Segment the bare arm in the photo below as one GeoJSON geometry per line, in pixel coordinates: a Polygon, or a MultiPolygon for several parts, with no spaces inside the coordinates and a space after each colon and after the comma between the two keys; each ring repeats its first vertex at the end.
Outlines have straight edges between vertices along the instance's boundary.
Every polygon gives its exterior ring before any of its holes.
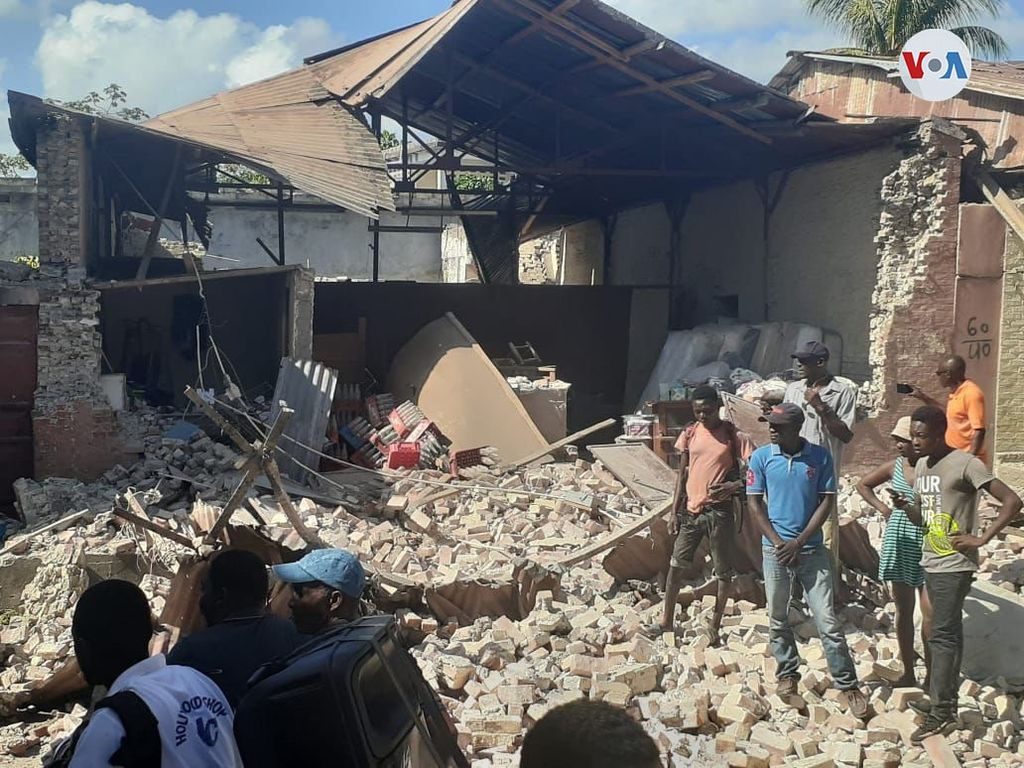
{"type": "Polygon", "coordinates": [[[834,410],[822,402],[820,406],[814,405],[815,409],[830,433],[832,435],[844,443],[849,443],[853,437],[853,432],[849,427],[838,415],[834,410]]]}
{"type": "Polygon", "coordinates": [[[781,546],[784,542],[772,526],[767,514],[767,509],[762,494],[748,494],[747,498],[748,508],[752,518],[762,534],[776,547],[781,546]]]}
{"type": "Polygon", "coordinates": [[[874,494],[874,489],[880,485],[891,480],[896,462],[902,459],[896,459],[895,461],[889,462],[864,475],[856,485],[856,489],[862,498],[872,507],[881,513],[887,519],[893,510],[874,494]]]}
{"type": "Polygon", "coordinates": [[[996,519],[980,537],[982,546],[988,543],[1020,513],[1022,506],[1022,500],[1015,492],[998,479],[993,479],[985,489],[1000,502],[1000,508],[996,519]]]}
{"type": "Polygon", "coordinates": [[[945,410],[944,405],[940,403],[935,399],[925,393],[915,385],[912,385],[912,391],[909,395],[927,405],[940,408],[941,410],[945,410]]]}
{"type": "Polygon", "coordinates": [[[986,430],[983,428],[974,430],[971,441],[970,452],[976,456],[978,456],[982,453],[986,434],[986,430]]]}
{"type": "Polygon", "coordinates": [[[671,514],[677,514],[685,502],[686,498],[686,482],[688,475],[689,453],[684,451],[680,456],[680,462],[673,499],[673,504],[671,508],[671,514]]]}

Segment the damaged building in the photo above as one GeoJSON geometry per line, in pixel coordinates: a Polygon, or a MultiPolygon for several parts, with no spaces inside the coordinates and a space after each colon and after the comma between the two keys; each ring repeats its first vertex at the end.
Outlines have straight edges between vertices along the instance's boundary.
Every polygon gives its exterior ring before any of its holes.
{"type": "MultiPolygon", "coordinates": [[[[11,507],[17,478],[70,478],[132,489],[99,515],[21,538],[4,551],[40,557],[44,575],[27,574],[20,587],[37,597],[74,547],[189,564],[161,569],[146,585],[172,635],[195,629],[196,542],[223,539],[276,562],[323,543],[355,550],[382,585],[383,604],[423,638],[416,658],[459,722],[460,743],[491,766],[506,765],[525,728],[557,702],[587,695],[631,707],[680,761],[697,749],[727,753],[737,767],[826,755],[815,764],[893,764],[892,748],[914,725],[900,713],[891,611],[875,577],[882,521],[843,488],[843,555],[859,674],[876,685],[871,740],[827,698],[824,657],[812,660],[805,687],[819,698],[801,723],[752,680],[771,676],[758,535],[746,525],[741,591],[725,623],[729,647],[718,652],[691,638],[685,652],[641,637],[670,540],[663,518],[674,477],[652,452],[621,440],[623,414],[676,405],[681,369],[661,372],[676,351],[690,368],[718,364],[766,378],[786,374],[796,342],[824,340],[833,352],[831,369],[859,385],[861,416],[844,465],[853,475],[891,458],[890,429],[912,406],[894,391],[897,382],[931,383],[937,361],[957,350],[996,403],[995,469],[1016,485],[1024,480],[1020,422],[1011,411],[1022,334],[1013,265],[1023,257],[1024,218],[1005,191],[1006,175],[980,137],[940,115],[899,114],[855,122],[813,108],[809,96],[755,83],[667,39],[597,0],[460,0],[434,18],[306,59],[300,68],[178,108],[139,125],[73,111],[26,94],[10,93],[12,136],[38,173],[39,268],[5,264],[0,272],[0,346],[11,351],[1,424],[0,503],[11,507]],[[327,279],[305,267],[302,206],[351,222],[369,266],[367,282],[327,279]],[[251,249],[244,270],[207,262],[212,212],[243,195],[260,218],[232,247],[251,249]],[[280,430],[284,485],[246,465],[247,439],[287,411],[280,401],[323,418],[280,430]],[[436,237],[449,220],[459,221],[458,245],[439,247],[444,270],[475,284],[397,280],[424,236],[436,237]],[[399,124],[398,151],[379,148],[385,119],[399,124]],[[133,403],[144,425],[141,435],[128,429],[133,403]],[[245,165],[264,181],[224,174],[245,165]],[[421,439],[407,462],[405,437],[421,439]]],[[[1021,540],[1007,536],[985,565],[967,656],[984,733],[961,742],[960,754],[1024,754],[1016,730],[1020,708],[996,682],[1021,645],[1012,638],[998,658],[981,652],[999,609],[1019,609],[1021,540]]],[[[10,675],[20,687],[56,676],[62,652],[10,675]]],[[[707,615],[714,586],[700,566],[685,599],[707,615]]],[[[20,655],[32,659],[36,637],[23,623],[9,630],[20,655]]],[[[74,593],[89,576],[70,568],[74,593]]],[[[18,492],[48,496],[37,483],[18,492]]]]}

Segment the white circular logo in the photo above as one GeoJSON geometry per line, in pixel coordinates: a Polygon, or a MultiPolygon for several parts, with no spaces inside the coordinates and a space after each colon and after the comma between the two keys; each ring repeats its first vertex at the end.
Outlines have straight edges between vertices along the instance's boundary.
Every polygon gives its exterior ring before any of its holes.
{"type": "Polygon", "coordinates": [[[929,29],[913,35],[903,46],[899,59],[899,69],[902,82],[913,95],[924,100],[934,102],[950,99],[959,94],[966,85],[971,73],[972,61],[968,48],[961,38],[947,30],[929,29]]]}

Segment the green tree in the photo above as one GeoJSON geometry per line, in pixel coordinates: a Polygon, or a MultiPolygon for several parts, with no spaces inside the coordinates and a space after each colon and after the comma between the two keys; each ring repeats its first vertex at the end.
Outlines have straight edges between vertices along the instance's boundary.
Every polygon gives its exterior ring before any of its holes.
{"type": "Polygon", "coordinates": [[[22,172],[27,172],[31,170],[31,166],[27,160],[19,154],[12,154],[0,153],[0,177],[10,177],[15,176],[22,172]]]}
{"type": "Polygon", "coordinates": [[[142,108],[127,105],[127,93],[122,87],[115,83],[111,83],[100,92],[92,91],[85,96],[77,100],[63,102],[56,100],[50,100],[56,104],[89,114],[114,117],[131,122],[140,122],[150,117],[142,108]]]}
{"type": "Polygon", "coordinates": [[[399,146],[399,141],[396,135],[393,131],[384,128],[381,132],[380,143],[381,149],[384,150],[399,146]]]}
{"type": "Polygon", "coordinates": [[[843,32],[860,51],[878,55],[897,56],[905,42],[917,32],[934,28],[947,29],[963,39],[974,55],[982,57],[1005,59],[1009,54],[1007,43],[999,34],[991,29],[974,23],[983,16],[996,16],[1005,7],[1005,0],[805,0],[808,11],[843,32]]]}

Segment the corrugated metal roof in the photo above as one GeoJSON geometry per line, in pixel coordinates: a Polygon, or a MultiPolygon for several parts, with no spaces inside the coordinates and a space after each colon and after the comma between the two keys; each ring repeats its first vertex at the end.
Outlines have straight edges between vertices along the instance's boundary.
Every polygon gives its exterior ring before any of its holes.
{"type": "Polygon", "coordinates": [[[268,169],[295,187],[362,214],[376,218],[380,209],[394,210],[387,169],[375,137],[358,117],[330,97],[309,68],[302,68],[236,89],[227,91],[155,117],[144,124],[146,128],[170,136],[195,141],[268,169]]]}
{"type": "MultiPolygon", "coordinates": [[[[991,62],[975,59],[972,63],[971,75],[964,90],[1024,100],[1024,61],[991,62]]],[[[833,52],[792,51],[786,64],[769,82],[770,87],[782,90],[786,89],[787,85],[801,70],[805,60],[824,60],[873,67],[894,75],[898,70],[898,60],[894,57],[884,57],[833,52]]]]}

